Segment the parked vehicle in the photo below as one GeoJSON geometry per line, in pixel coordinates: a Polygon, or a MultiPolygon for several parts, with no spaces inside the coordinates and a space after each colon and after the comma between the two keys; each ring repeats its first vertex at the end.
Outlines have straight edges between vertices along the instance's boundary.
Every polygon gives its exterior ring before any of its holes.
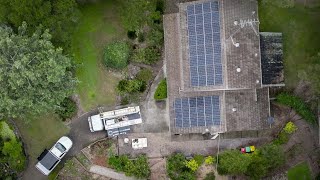
{"type": "Polygon", "coordinates": [[[130,126],[133,125],[142,123],[142,122],[139,105],[134,107],[130,107],[111,111],[105,112],[89,117],[88,120],[90,131],[93,132],[105,130],[107,130],[109,136],[115,136],[119,134],[124,134],[128,131],[130,131],[130,126]]]}
{"type": "Polygon", "coordinates": [[[239,150],[243,153],[251,153],[255,151],[255,146],[246,146],[248,147],[244,147],[239,150]]]}
{"type": "Polygon", "coordinates": [[[72,143],[71,139],[65,136],[64,136],[60,138],[50,150],[45,149],[38,158],[37,158],[39,162],[36,164],[36,168],[45,175],[49,175],[49,174],[57,165],[65,155],[71,148],[73,143],[72,143]]]}

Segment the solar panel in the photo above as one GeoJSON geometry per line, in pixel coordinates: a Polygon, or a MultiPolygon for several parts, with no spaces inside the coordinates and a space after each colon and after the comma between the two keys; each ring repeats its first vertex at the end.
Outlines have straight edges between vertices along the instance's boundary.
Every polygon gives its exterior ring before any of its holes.
{"type": "Polygon", "coordinates": [[[220,125],[221,116],[220,115],[220,97],[218,96],[206,96],[204,97],[198,97],[184,98],[180,99],[180,98],[175,99],[174,107],[175,117],[175,126],[178,127],[188,127],[207,126],[220,125]]]}
{"type": "Polygon", "coordinates": [[[222,85],[222,70],[218,72],[218,76],[212,72],[216,65],[220,66],[221,65],[220,22],[219,5],[218,1],[211,1],[207,2],[192,4],[187,6],[187,21],[189,40],[189,50],[190,72],[190,76],[191,86],[196,87],[201,86],[205,86],[222,85]],[[198,66],[197,72],[193,67],[198,66]],[[202,66],[207,66],[210,65],[210,69],[202,66]]]}

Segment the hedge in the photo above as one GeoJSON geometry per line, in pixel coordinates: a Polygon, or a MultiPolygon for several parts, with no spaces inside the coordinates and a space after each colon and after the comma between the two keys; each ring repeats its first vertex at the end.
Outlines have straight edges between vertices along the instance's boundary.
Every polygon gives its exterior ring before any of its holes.
{"type": "Polygon", "coordinates": [[[154,97],[155,100],[162,100],[166,98],[167,98],[167,84],[166,79],[163,79],[159,84],[155,92],[154,97]]]}
{"type": "Polygon", "coordinates": [[[294,109],[302,118],[311,123],[314,124],[316,123],[316,117],[309,107],[306,105],[302,99],[296,96],[292,95],[288,93],[279,93],[281,94],[277,95],[277,102],[284,105],[288,106],[294,109]]]}

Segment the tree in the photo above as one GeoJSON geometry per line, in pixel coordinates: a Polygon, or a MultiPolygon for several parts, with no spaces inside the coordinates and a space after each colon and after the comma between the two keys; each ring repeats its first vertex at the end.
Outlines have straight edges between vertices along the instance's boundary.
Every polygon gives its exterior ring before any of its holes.
{"type": "Polygon", "coordinates": [[[80,14],[75,0],[0,0],[0,22],[8,24],[14,27],[15,31],[25,20],[29,24],[29,28],[28,30],[29,34],[32,34],[40,24],[49,29],[53,37],[53,41],[55,45],[61,46],[65,48],[69,47],[70,42],[74,28],[78,22],[80,14]]]}
{"type": "Polygon", "coordinates": [[[251,162],[251,158],[250,155],[246,154],[243,154],[236,150],[228,150],[226,151],[225,151],[219,155],[218,173],[221,174],[237,175],[244,174],[247,170],[248,167],[251,162]]]}
{"type": "Polygon", "coordinates": [[[73,93],[77,80],[72,77],[72,73],[68,71],[72,66],[71,59],[63,55],[61,48],[55,49],[50,41],[51,37],[47,29],[43,34],[39,29],[31,36],[27,36],[27,26],[24,22],[18,30],[18,34],[15,34],[11,28],[5,26],[0,28],[0,100],[0,116],[13,117],[23,116],[27,113],[32,114],[36,114],[47,111],[55,110],[64,99],[73,93]]]}
{"type": "Polygon", "coordinates": [[[105,50],[104,59],[105,65],[108,67],[117,69],[121,69],[127,66],[130,50],[130,49],[127,43],[118,41],[119,42],[114,42],[108,45],[107,46],[105,50]]]}

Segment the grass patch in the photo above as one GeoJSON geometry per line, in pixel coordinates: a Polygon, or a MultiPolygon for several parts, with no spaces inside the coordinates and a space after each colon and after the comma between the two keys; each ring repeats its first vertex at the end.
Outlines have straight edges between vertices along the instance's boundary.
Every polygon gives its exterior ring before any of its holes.
{"type": "Polygon", "coordinates": [[[87,110],[102,104],[107,105],[113,105],[115,102],[115,88],[116,84],[119,79],[113,75],[113,73],[107,71],[103,64],[103,51],[106,44],[111,42],[112,40],[119,39],[126,36],[119,23],[119,16],[116,10],[117,2],[109,0],[99,1],[88,4],[80,8],[82,16],[79,26],[73,37],[71,49],[75,57],[76,62],[81,66],[77,68],[76,75],[80,82],[77,89],[77,93],[80,95],[81,103],[84,109],[87,110]]]}
{"type": "Polygon", "coordinates": [[[311,177],[311,172],[307,163],[306,162],[302,162],[304,163],[301,163],[295,166],[289,170],[287,176],[288,174],[288,179],[291,180],[301,179],[302,180],[309,180],[313,179],[311,177]]]}
{"type": "Polygon", "coordinates": [[[167,84],[166,79],[164,79],[159,82],[161,83],[159,83],[154,95],[154,99],[157,100],[162,100],[166,98],[167,98],[167,84]]]}
{"type": "Polygon", "coordinates": [[[36,162],[36,159],[41,153],[45,148],[51,148],[56,141],[62,136],[68,133],[68,129],[63,123],[57,115],[53,114],[48,114],[46,115],[40,115],[37,117],[33,117],[31,116],[27,117],[30,122],[26,124],[23,120],[16,120],[20,133],[21,131],[22,136],[27,148],[27,152],[30,157],[30,162],[36,162]]]}
{"type": "Polygon", "coordinates": [[[320,7],[310,8],[306,8],[301,5],[297,4],[292,8],[282,8],[276,7],[272,5],[262,3],[262,0],[259,0],[259,5],[260,31],[263,32],[283,32],[284,63],[285,71],[285,82],[288,88],[295,88],[299,81],[298,73],[306,71],[307,67],[312,66],[315,62],[312,61],[311,57],[315,55],[319,52],[320,46],[320,30],[318,25],[320,21],[320,7]]]}

